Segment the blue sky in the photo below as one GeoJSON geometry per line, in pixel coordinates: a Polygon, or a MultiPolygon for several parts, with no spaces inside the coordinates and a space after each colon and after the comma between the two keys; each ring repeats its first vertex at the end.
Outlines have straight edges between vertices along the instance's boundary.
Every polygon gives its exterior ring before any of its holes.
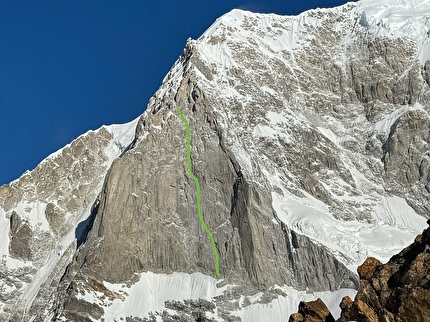
{"type": "Polygon", "coordinates": [[[218,17],[234,8],[239,8],[259,12],[272,12],[280,14],[297,14],[309,8],[338,6],[348,1],[312,0],[293,1],[287,0],[245,1],[225,0],[197,1],[101,0],[26,0],[0,1],[0,148],[0,185],[14,180],[27,170],[31,170],[46,156],[62,147],[89,129],[95,129],[104,124],[121,123],[132,120],[143,112],[149,99],[160,85],[163,78],[183,50],[187,38],[198,38],[218,17]]]}

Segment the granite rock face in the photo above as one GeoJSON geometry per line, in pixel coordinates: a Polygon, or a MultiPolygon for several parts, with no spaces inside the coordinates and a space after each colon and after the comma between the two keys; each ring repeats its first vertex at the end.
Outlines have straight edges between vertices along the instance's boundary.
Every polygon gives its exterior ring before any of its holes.
{"type": "Polygon", "coordinates": [[[212,109],[190,74],[185,75],[174,97],[165,97],[163,104],[158,110],[142,119],[139,130],[144,139],[138,136],[132,148],[114,163],[109,171],[101,196],[93,227],[84,245],[80,247],[62,282],[65,293],[58,297],[67,299],[59,304],[60,316],[73,320],[76,315],[98,319],[90,305],[86,311],[77,300],[67,300],[80,295],[76,290],[85,288],[89,277],[94,277],[100,282],[123,283],[133,278],[135,273],[149,270],[159,273],[171,273],[176,271],[197,272],[215,276],[214,258],[211,246],[196,213],[194,181],[187,175],[185,130],[175,110],[180,106],[191,125],[193,148],[193,171],[201,181],[202,209],[206,215],[206,221],[215,236],[220,259],[221,274],[228,283],[241,285],[244,294],[252,294],[258,291],[267,291],[273,285],[292,285],[298,289],[308,288],[313,290],[328,289],[334,290],[340,287],[355,287],[356,277],[325,248],[312,242],[309,238],[293,232],[278,219],[271,205],[271,192],[261,188],[243,175],[233,153],[226,148],[221,128],[212,109]],[[152,128],[161,124],[165,130],[153,133],[152,128]]]}
{"type": "Polygon", "coordinates": [[[416,196],[418,200],[409,199],[414,209],[423,214],[428,214],[430,205],[429,195],[430,189],[430,175],[429,171],[430,157],[430,117],[426,112],[418,110],[413,111],[409,111],[400,116],[391,127],[389,136],[387,142],[383,145],[384,153],[384,166],[391,190],[397,192],[408,191],[408,193],[416,196]]]}
{"type": "MultiPolygon", "coordinates": [[[[197,40],[189,40],[183,54],[172,68],[139,120],[129,126],[104,128],[81,137],[14,183],[0,188],[0,229],[2,262],[0,270],[0,320],[71,321],[114,320],[147,321],[184,319],[228,321],[253,320],[253,308],[271,304],[274,308],[265,318],[276,321],[289,319],[283,306],[295,293],[297,303],[309,292],[329,292],[344,288],[358,288],[359,282],[354,269],[368,257],[387,259],[404,247],[424,228],[429,212],[430,157],[428,153],[430,112],[429,64],[421,55],[427,43],[417,36],[407,38],[387,17],[380,26],[375,18],[387,13],[368,0],[331,9],[312,10],[295,17],[255,14],[236,9],[222,17],[197,40]],[[177,113],[179,107],[190,124],[192,170],[200,180],[202,213],[218,249],[222,280],[215,280],[215,262],[211,245],[197,214],[196,185],[187,170],[185,127],[177,113]],[[181,298],[168,297],[182,288],[181,298]]],[[[379,314],[367,299],[376,299],[372,277],[379,273],[391,280],[395,268],[382,270],[379,261],[369,260],[360,270],[362,288],[371,285],[368,296],[359,296],[356,303],[345,298],[342,305],[372,318],[379,314]]],[[[428,22],[416,15],[400,15],[407,25],[426,29],[428,22]]],[[[390,285],[381,283],[379,289],[388,289],[390,285]]],[[[408,0],[399,7],[420,0],[408,0]]],[[[400,261],[396,271],[402,271],[400,261]]]]}
{"type": "Polygon", "coordinates": [[[33,237],[33,232],[30,226],[14,211],[13,211],[10,218],[10,228],[11,236],[10,243],[9,247],[11,256],[17,258],[21,259],[25,261],[31,261],[33,255],[33,251],[31,248],[31,241],[33,237]]]}

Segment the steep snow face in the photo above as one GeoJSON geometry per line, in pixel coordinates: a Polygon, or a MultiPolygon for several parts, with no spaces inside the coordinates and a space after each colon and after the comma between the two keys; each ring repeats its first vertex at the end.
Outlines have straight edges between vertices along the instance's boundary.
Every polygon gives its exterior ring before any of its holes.
{"type": "MultiPolygon", "coordinates": [[[[120,156],[134,138],[137,119],[127,124],[106,126],[94,131],[87,132],[62,149],[50,155],[33,170],[25,173],[11,184],[0,187],[0,274],[8,277],[0,279],[0,303],[13,305],[18,310],[28,311],[46,282],[45,289],[52,281],[60,278],[67,263],[71,260],[77,240],[81,238],[80,234],[85,231],[86,221],[100,191],[106,173],[115,159],[120,156]]],[[[0,320],[13,319],[11,313],[0,313],[0,320]]],[[[38,301],[48,301],[49,297],[38,301]]]]}
{"type": "MultiPolygon", "coordinates": [[[[412,241],[425,227],[429,213],[411,205],[422,204],[422,198],[428,198],[428,191],[423,188],[428,177],[417,180],[410,191],[407,183],[396,177],[397,184],[390,183],[393,178],[387,168],[386,150],[398,122],[410,112],[418,110],[429,117],[429,89],[424,76],[423,66],[429,57],[430,3],[426,1],[369,1],[345,4],[339,8],[311,10],[295,17],[256,14],[236,9],[217,20],[193,45],[195,49],[195,69],[204,93],[212,100],[224,128],[229,147],[235,154],[246,176],[260,185],[268,186],[272,191],[273,207],[278,217],[292,229],[331,249],[337,258],[354,270],[368,256],[375,256],[385,261],[412,241]],[[413,88],[402,85],[403,89],[397,90],[398,82],[416,82],[413,88]],[[414,198],[415,187],[423,197],[414,198]],[[210,71],[200,66],[209,66],[210,71]]],[[[420,157],[425,162],[428,158],[424,152],[420,157]]]]}
{"type": "Polygon", "coordinates": [[[379,36],[404,37],[414,40],[418,46],[417,55],[421,63],[425,63],[430,57],[430,1],[422,0],[364,0],[358,3],[358,10],[361,14],[359,22],[364,27],[369,28],[379,36]]]}

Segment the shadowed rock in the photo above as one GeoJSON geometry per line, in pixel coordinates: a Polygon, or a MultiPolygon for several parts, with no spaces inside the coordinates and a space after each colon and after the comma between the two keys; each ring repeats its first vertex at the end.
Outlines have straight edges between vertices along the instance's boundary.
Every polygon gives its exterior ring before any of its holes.
{"type": "Polygon", "coordinates": [[[291,315],[288,322],[301,322],[299,321],[308,322],[335,322],[335,321],[332,315],[325,304],[322,300],[318,298],[317,300],[308,302],[300,302],[298,312],[291,315]]]}

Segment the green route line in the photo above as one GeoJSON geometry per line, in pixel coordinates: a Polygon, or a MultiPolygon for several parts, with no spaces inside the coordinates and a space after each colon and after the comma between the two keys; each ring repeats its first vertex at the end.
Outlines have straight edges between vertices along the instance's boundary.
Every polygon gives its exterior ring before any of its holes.
{"type": "Polygon", "coordinates": [[[219,279],[220,276],[219,261],[219,256],[218,252],[213,236],[206,223],[203,217],[201,206],[201,198],[200,194],[201,190],[199,180],[193,172],[191,164],[191,140],[189,124],[179,108],[178,107],[177,111],[186,128],[187,148],[187,165],[189,174],[194,181],[196,185],[196,189],[197,209],[199,218],[201,223],[211,242],[212,247],[215,259],[215,263],[216,275],[219,279]]]}

